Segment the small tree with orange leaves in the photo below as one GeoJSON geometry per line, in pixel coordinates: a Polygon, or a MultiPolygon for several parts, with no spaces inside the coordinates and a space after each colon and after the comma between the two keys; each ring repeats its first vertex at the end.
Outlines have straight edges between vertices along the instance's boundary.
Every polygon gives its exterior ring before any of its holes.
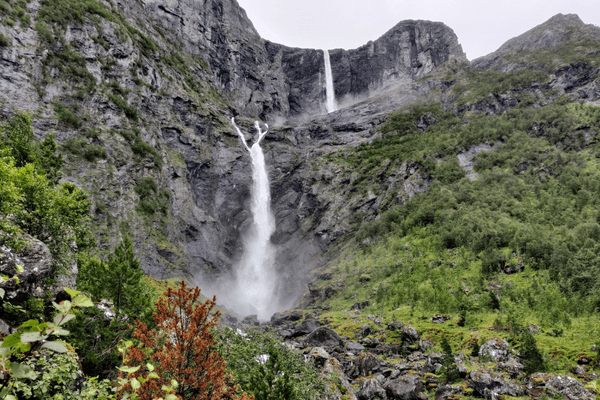
{"type": "Polygon", "coordinates": [[[125,392],[135,391],[141,400],[152,400],[172,392],[169,388],[173,388],[178,399],[203,400],[232,399],[249,400],[254,398],[243,393],[240,397],[236,397],[237,387],[232,383],[230,375],[226,373],[224,360],[217,351],[212,329],[218,323],[219,311],[213,311],[215,300],[207,300],[202,304],[196,304],[200,294],[199,288],[187,289],[186,284],[182,281],[177,289],[169,288],[159,300],[156,305],[157,310],[153,316],[158,329],[148,329],[147,325],[138,320],[133,336],[140,341],[139,346],[130,346],[125,357],[125,366],[130,367],[141,367],[137,370],[124,368],[124,370],[133,371],[127,378],[133,383],[125,386],[125,392]],[[150,370],[146,367],[151,363],[150,370]]]}

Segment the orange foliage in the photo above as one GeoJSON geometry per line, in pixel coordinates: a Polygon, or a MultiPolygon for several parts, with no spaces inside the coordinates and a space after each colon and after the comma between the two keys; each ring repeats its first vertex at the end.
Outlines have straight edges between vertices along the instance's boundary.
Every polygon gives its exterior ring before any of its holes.
{"type": "MultiPolygon", "coordinates": [[[[131,367],[140,366],[138,371],[129,375],[127,379],[139,378],[142,383],[140,389],[135,392],[143,400],[149,400],[165,396],[163,385],[171,385],[171,380],[176,380],[178,384],[175,389],[175,393],[179,399],[202,400],[232,399],[245,400],[253,400],[245,393],[236,398],[237,388],[231,381],[231,376],[225,372],[225,361],[215,349],[216,342],[211,329],[218,324],[219,311],[212,312],[216,300],[207,300],[202,304],[195,304],[201,292],[198,288],[187,289],[183,280],[177,290],[169,288],[156,304],[157,311],[152,315],[159,330],[149,330],[147,326],[138,320],[133,336],[142,343],[139,347],[131,346],[126,355],[126,365],[131,367]],[[155,371],[160,378],[148,379],[149,372],[144,365],[149,362],[157,367],[155,371]]],[[[126,385],[125,390],[131,389],[126,385]]]]}

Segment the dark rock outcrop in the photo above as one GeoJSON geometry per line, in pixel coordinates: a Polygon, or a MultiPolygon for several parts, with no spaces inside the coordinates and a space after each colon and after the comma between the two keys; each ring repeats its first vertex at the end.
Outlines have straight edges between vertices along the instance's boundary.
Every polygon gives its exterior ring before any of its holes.
{"type": "Polygon", "coordinates": [[[420,395],[423,390],[422,376],[413,373],[401,376],[388,382],[385,386],[386,393],[389,399],[408,400],[415,400],[420,398],[420,395]]]}
{"type": "Polygon", "coordinates": [[[2,246],[0,249],[0,274],[10,278],[14,278],[18,279],[19,283],[14,279],[7,280],[0,284],[0,288],[4,290],[4,299],[9,301],[14,304],[18,304],[26,300],[31,297],[43,297],[46,288],[45,284],[47,279],[53,276],[54,272],[52,264],[52,255],[48,247],[42,242],[28,235],[22,236],[26,241],[26,247],[19,252],[14,252],[9,248],[2,246]],[[22,269],[22,273],[18,271],[22,269]]]}

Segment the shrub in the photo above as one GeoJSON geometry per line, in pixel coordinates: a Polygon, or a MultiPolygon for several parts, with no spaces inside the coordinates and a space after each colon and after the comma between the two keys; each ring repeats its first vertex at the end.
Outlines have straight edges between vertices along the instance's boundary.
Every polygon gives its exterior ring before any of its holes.
{"type": "Polygon", "coordinates": [[[138,121],[137,110],[133,107],[129,106],[123,98],[118,95],[112,94],[107,95],[111,102],[124,112],[126,116],[130,119],[134,121],[138,121]]]}
{"type": "Polygon", "coordinates": [[[155,181],[153,177],[144,177],[135,185],[134,191],[142,198],[146,198],[154,194],[155,195],[158,191],[158,186],[155,181]]]}
{"type": "Polygon", "coordinates": [[[93,144],[89,144],[85,139],[81,138],[69,138],[63,143],[63,148],[74,155],[84,158],[90,162],[94,162],[98,159],[107,159],[107,152],[102,146],[93,144]]]}
{"type": "Polygon", "coordinates": [[[68,108],[62,103],[58,103],[54,105],[54,109],[57,114],[57,119],[62,122],[66,125],[71,127],[77,129],[81,128],[83,126],[83,122],[76,113],[72,111],[68,108]]]}
{"type": "Polygon", "coordinates": [[[325,391],[323,383],[319,378],[319,371],[313,364],[305,362],[301,354],[281,343],[275,338],[258,330],[250,330],[241,335],[235,330],[224,327],[218,333],[219,351],[227,362],[228,369],[232,371],[235,380],[242,390],[254,396],[256,400],[271,399],[314,399],[325,391]]]}
{"type": "Polygon", "coordinates": [[[78,261],[81,265],[77,279],[78,287],[87,292],[97,301],[103,298],[113,301],[116,308],[128,314],[138,316],[145,320],[144,315],[151,313],[153,298],[153,290],[146,282],[144,273],[141,269],[140,263],[134,253],[131,239],[126,236],[109,257],[106,263],[95,258],[80,257],[78,261]]]}
{"type": "Polygon", "coordinates": [[[11,45],[12,43],[12,39],[9,37],[5,37],[1,32],[0,35],[0,47],[7,47],[11,45]]]}
{"type": "Polygon", "coordinates": [[[139,156],[143,158],[150,154],[154,155],[155,157],[157,154],[157,150],[153,147],[139,138],[135,138],[134,142],[131,147],[132,150],[134,154],[139,156]]]}

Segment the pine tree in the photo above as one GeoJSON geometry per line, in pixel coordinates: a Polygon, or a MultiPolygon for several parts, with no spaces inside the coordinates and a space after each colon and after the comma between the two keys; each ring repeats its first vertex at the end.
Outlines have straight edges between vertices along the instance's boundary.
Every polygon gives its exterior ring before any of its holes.
{"type": "Polygon", "coordinates": [[[535,372],[542,372],[546,370],[546,366],[541,353],[538,348],[534,336],[530,333],[528,329],[523,329],[520,336],[521,345],[519,350],[519,354],[521,361],[524,365],[524,372],[529,375],[535,372]]]}
{"type": "MultiPolygon", "coordinates": [[[[178,399],[195,400],[216,400],[236,398],[237,387],[232,383],[230,375],[225,372],[225,361],[217,351],[213,329],[218,324],[219,310],[213,312],[216,300],[207,300],[202,304],[196,303],[200,295],[199,288],[187,289],[186,284],[182,281],[177,289],[169,288],[156,304],[157,311],[153,316],[158,329],[150,329],[141,321],[137,320],[134,337],[140,341],[141,345],[130,347],[125,358],[125,364],[130,367],[142,367],[128,376],[129,379],[136,378],[139,383],[136,394],[140,396],[140,400],[150,400],[164,395],[163,385],[174,387],[178,399]],[[156,365],[156,369],[150,372],[147,368],[147,362],[156,365]],[[155,378],[147,379],[153,373],[155,378]]],[[[253,399],[244,393],[238,400],[253,399]]]]}
{"type": "Polygon", "coordinates": [[[126,236],[109,257],[107,263],[95,258],[79,258],[80,268],[77,284],[79,289],[89,292],[96,301],[103,298],[113,301],[116,308],[121,310],[127,314],[138,317],[152,309],[152,293],[145,280],[145,275],[141,268],[139,260],[135,256],[131,239],[126,236]]]}
{"type": "Polygon", "coordinates": [[[443,376],[446,383],[451,383],[455,382],[460,378],[460,374],[454,358],[451,346],[448,341],[445,335],[442,338],[441,345],[444,355],[442,359],[442,367],[441,372],[443,376]]]}

